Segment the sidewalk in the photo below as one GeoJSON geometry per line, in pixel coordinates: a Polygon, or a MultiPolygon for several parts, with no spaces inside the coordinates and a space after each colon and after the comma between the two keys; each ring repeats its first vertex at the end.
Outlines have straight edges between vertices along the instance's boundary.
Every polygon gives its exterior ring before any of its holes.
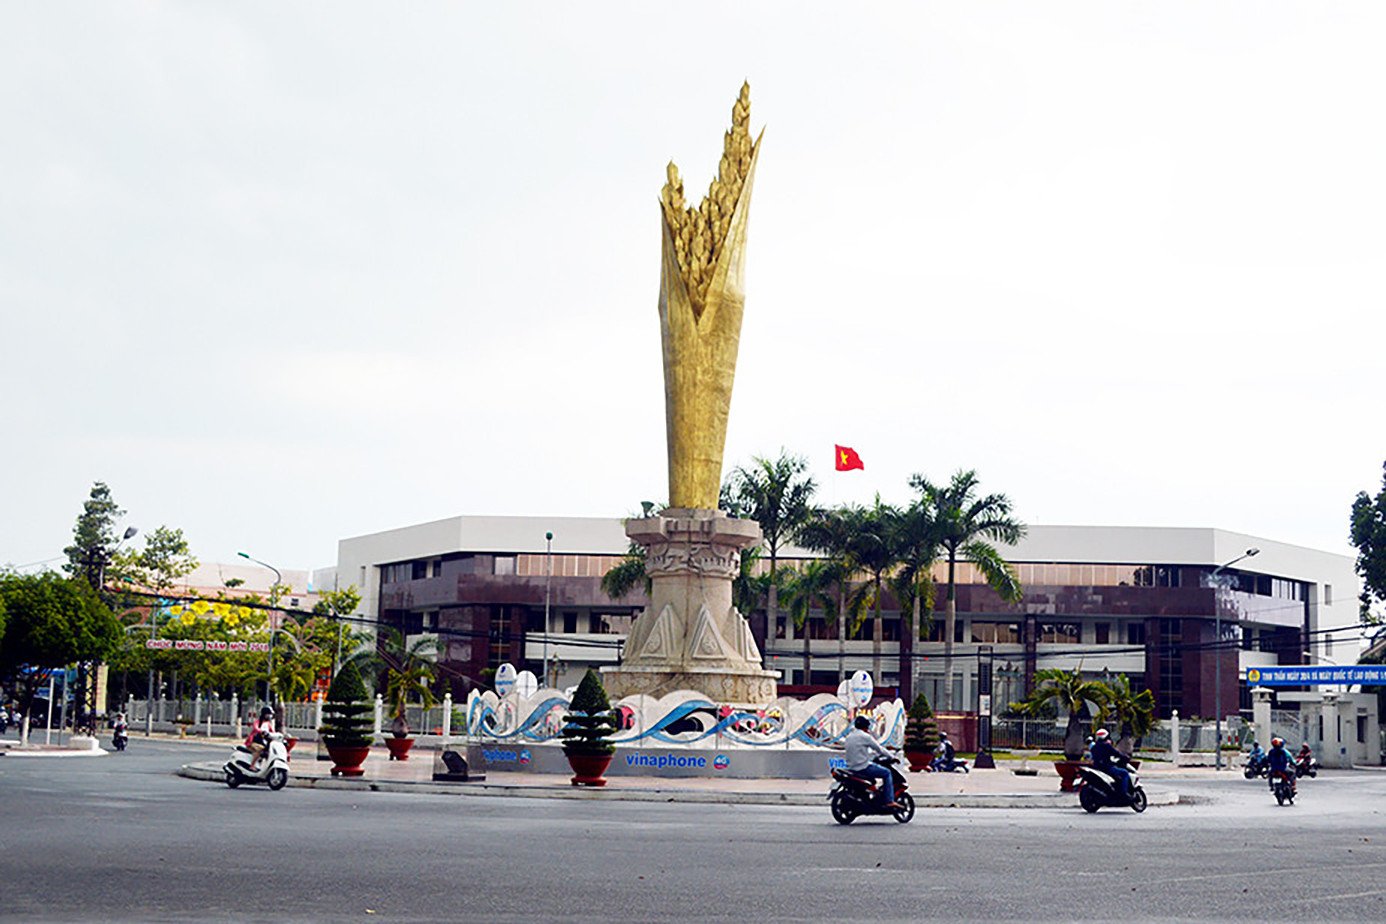
{"type": "MultiPolygon", "coordinates": [[[[416,749],[408,760],[391,762],[385,749],[377,746],[364,765],[364,775],[355,779],[330,776],[331,762],[316,760],[312,748],[291,761],[289,786],[362,791],[636,801],[825,806],[831,782],[826,775],[821,779],[662,778],[647,776],[610,776],[605,787],[572,786],[567,775],[489,771],[485,782],[433,782],[434,751],[416,749]]],[[[975,770],[969,774],[907,773],[911,793],[919,808],[948,807],[984,808],[1077,807],[1076,794],[1059,792],[1059,776],[1046,762],[1031,761],[1040,772],[1035,776],[1017,776],[1010,771],[1020,762],[1000,761],[996,770],[975,770]]],[[[1172,767],[1142,775],[1150,806],[1177,804],[1179,795],[1170,785],[1181,779],[1205,774],[1172,767]]],[[[189,779],[222,782],[221,762],[202,762],[184,765],[176,772],[189,779]]]]}

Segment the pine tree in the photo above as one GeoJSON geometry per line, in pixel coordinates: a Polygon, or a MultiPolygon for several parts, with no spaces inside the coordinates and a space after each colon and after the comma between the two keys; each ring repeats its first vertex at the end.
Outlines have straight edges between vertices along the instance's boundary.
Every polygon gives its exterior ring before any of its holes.
{"type": "Polygon", "coordinates": [[[616,728],[609,700],[596,671],[589,667],[574,695],[571,705],[572,712],[564,717],[566,723],[562,733],[563,741],[562,745],[566,754],[587,755],[609,755],[615,753],[615,746],[608,740],[616,728]]]}
{"type": "Polygon", "coordinates": [[[906,751],[920,751],[932,753],[939,742],[938,727],[925,694],[921,692],[915,698],[908,712],[904,747],[906,751]]]}
{"type": "Polygon", "coordinates": [[[327,692],[324,705],[324,723],[321,729],[322,739],[331,747],[368,747],[372,740],[370,732],[372,722],[367,716],[373,708],[358,668],[353,661],[348,661],[334,678],[327,692]]]}

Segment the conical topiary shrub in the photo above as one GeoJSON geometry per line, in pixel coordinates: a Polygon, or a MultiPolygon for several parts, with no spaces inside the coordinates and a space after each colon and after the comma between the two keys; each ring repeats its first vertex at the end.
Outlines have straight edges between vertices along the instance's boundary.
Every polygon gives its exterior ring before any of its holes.
{"type": "Polygon", "coordinates": [[[348,662],[333,679],[324,702],[324,720],[320,734],[334,761],[333,775],[361,776],[361,765],[370,751],[373,707],[358,669],[354,662],[348,662]]]}
{"type": "Polygon", "coordinates": [[[908,712],[908,717],[905,735],[904,749],[912,771],[922,770],[927,766],[939,741],[938,728],[926,696],[921,692],[916,697],[908,712]]]}
{"type": "Polygon", "coordinates": [[[603,775],[615,751],[615,746],[608,740],[616,728],[608,697],[597,673],[589,667],[574,695],[562,734],[562,747],[575,773],[571,780],[572,784],[601,786],[606,782],[603,775]]]}

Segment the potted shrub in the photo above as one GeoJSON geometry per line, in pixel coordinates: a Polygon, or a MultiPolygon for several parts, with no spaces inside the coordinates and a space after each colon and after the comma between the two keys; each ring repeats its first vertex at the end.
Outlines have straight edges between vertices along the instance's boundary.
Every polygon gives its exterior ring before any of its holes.
{"type": "Polygon", "coordinates": [[[573,771],[572,785],[604,786],[606,781],[603,775],[616,751],[609,738],[616,729],[608,697],[596,672],[589,667],[576,691],[571,704],[571,712],[564,717],[566,723],[562,733],[562,747],[573,771]]]}
{"type": "Polygon", "coordinates": [[[327,692],[324,704],[324,722],[320,734],[334,765],[331,771],[332,775],[359,776],[363,774],[362,765],[370,752],[373,704],[367,700],[368,694],[355,662],[348,661],[334,678],[327,692]]]}
{"type": "Polygon", "coordinates": [[[1061,791],[1072,791],[1078,763],[1082,760],[1084,749],[1084,725],[1090,714],[1090,707],[1103,711],[1110,698],[1111,690],[1099,680],[1083,680],[1078,668],[1071,671],[1054,668],[1037,670],[1034,676],[1035,684],[1029,697],[1022,702],[1011,704],[1014,709],[1028,715],[1039,715],[1052,705],[1068,715],[1064,747],[1064,761],[1055,761],[1055,768],[1061,778],[1061,791]]]}
{"type": "Polygon", "coordinates": [[[938,728],[926,696],[921,692],[915,698],[909,710],[905,733],[904,750],[911,771],[918,772],[926,769],[931,761],[938,743],[938,728]]]}

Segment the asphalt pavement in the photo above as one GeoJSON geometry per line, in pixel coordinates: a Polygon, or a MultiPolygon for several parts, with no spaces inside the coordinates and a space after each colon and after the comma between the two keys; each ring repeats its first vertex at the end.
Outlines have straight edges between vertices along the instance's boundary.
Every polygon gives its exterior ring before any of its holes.
{"type": "Polygon", "coordinates": [[[1386,904],[1383,822],[1386,773],[1328,771],[1303,783],[1295,806],[1277,807],[1262,781],[1244,781],[1239,774],[1180,773],[1180,802],[1138,815],[1126,810],[1087,814],[1073,804],[1024,810],[942,807],[920,811],[909,825],[873,818],[837,826],[823,804],[809,806],[536,799],[526,796],[462,798],[425,791],[229,788],[176,775],[184,764],[216,763],[228,748],[135,738],[129,751],[96,759],[0,759],[0,919],[55,921],[470,921],[877,920],[1152,920],[1379,919],[1386,904]]]}

